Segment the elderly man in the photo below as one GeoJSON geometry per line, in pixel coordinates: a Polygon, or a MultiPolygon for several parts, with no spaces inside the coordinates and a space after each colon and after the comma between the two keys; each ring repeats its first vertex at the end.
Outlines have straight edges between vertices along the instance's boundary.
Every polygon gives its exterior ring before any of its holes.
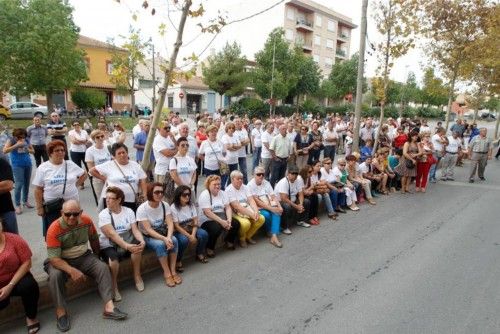
{"type": "MultiPolygon", "coordinates": [[[[66,141],[65,136],[68,131],[68,129],[65,122],[61,120],[59,114],[56,112],[52,112],[54,113],[51,113],[50,119],[47,124],[48,134],[51,136],[52,140],[62,140],[66,145],[66,141]]],[[[65,156],[65,160],[69,160],[67,148],[66,151],[65,156]]]]}
{"type": "Polygon", "coordinates": [[[326,126],[326,128],[323,132],[324,157],[325,158],[330,158],[333,162],[335,159],[336,147],[338,139],[338,136],[337,131],[335,127],[335,121],[333,117],[331,117],[328,122],[326,126]]]}
{"type": "Polygon", "coordinates": [[[273,138],[269,147],[272,157],[272,161],[271,178],[270,182],[273,187],[277,182],[285,176],[287,165],[288,157],[292,154],[291,143],[287,135],[287,126],[284,124],[282,124],[279,129],[279,134],[273,138]]]}
{"type": "Polygon", "coordinates": [[[273,133],[274,131],[274,126],[273,122],[268,122],[266,125],[266,130],[262,132],[261,138],[262,144],[261,160],[265,171],[265,177],[268,181],[271,171],[271,165],[272,155],[269,149],[271,142],[274,137],[273,133]]]}
{"type": "Polygon", "coordinates": [[[448,141],[445,150],[445,154],[441,161],[442,165],[442,169],[441,180],[444,181],[451,180],[449,181],[454,181],[454,169],[458,156],[459,151],[460,151],[462,146],[462,142],[458,135],[460,135],[458,131],[454,131],[452,136],[447,137],[448,141]]]}
{"type": "Polygon", "coordinates": [[[171,125],[167,122],[163,120],[158,129],[158,133],[155,137],[152,146],[156,163],[154,170],[154,177],[155,181],[165,184],[166,190],[165,196],[170,203],[173,197],[174,183],[170,175],[169,167],[170,165],[170,161],[175,154],[177,154],[177,147],[175,137],[171,130],[171,125]]]}
{"type": "Polygon", "coordinates": [[[281,224],[284,229],[283,233],[288,235],[292,233],[289,228],[290,222],[295,221],[298,226],[307,227],[311,225],[305,222],[309,214],[309,210],[310,204],[309,200],[305,198],[303,193],[304,183],[302,179],[298,176],[299,170],[295,165],[290,165],[287,176],[280,180],[276,185],[274,190],[276,195],[280,201],[280,204],[283,209],[281,224]]]}
{"type": "Polygon", "coordinates": [[[44,162],[49,160],[48,155],[46,149],[46,138],[48,134],[48,130],[46,126],[42,125],[40,117],[36,116],[33,119],[33,124],[27,127],[26,132],[27,130],[27,135],[30,142],[34,149],[34,155],[37,168],[41,163],[43,158],[44,162]]]}
{"type": "Polygon", "coordinates": [[[471,158],[471,167],[469,179],[469,183],[473,183],[476,172],[476,169],[479,179],[485,181],[484,172],[487,164],[487,160],[492,160],[492,142],[490,138],[487,138],[487,129],[483,127],[479,131],[479,135],[473,138],[469,144],[469,155],[471,158]]]}
{"type": "Polygon", "coordinates": [[[251,132],[251,139],[253,150],[253,157],[252,159],[253,163],[253,167],[254,169],[259,165],[262,151],[262,141],[261,137],[263,132],[261,128],[262,126],[262,121],[259,119],[257,119],[254,124],[254,127],[251,132]]]}
{"type": "Polygon", "coordinates": [[[234,134],[239,140],[241,144],[241,148],[238,151],[238,161],[239,169],[243,175],[245,185],[248,183],[247,172],[246,149],[246,147],[250,142],[248,131],[243,127],[243,123],[241,119],[237,118],[234,121],[236,130],[235,130],[234,134]]]}
{"type": "Polygon", "coordinates": [[[69,277],[76,284],[86,281],[86,275],[91,277],[96,281],[99,293],[104,303],[103,318],[107,319],[120,320],[127,318],[127,314],[119,310],[113,303],[112,279],[108,266],[96,256],[99,252],[99,242],[96,230],[90,217],[83,213],[78,202],[74,200],[68,200],[63,205],[60,218],[49,227],[46,240],[48,257],[43,266],[49,277],[49,290],[56,308],[57,327],[62,333],[67,331],[71,328],[67,310],[66,299],[64,295],[65,283],[69,277]],[[90,241],[92,252],[87,248],[90,241]]]}

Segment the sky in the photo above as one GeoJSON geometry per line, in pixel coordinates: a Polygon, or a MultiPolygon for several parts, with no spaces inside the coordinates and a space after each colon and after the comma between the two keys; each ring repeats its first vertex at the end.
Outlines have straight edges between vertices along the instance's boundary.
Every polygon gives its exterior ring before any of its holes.
{"type": "MultiPolygon", "coordinates": [[[[151,38],[155,46],[155,51],[165,58],[169,57],[176,34],[176,30],[171,22],[177,25],[180,15],[179,10],[172,5],[172,0],[149,0],[149,6],[147,10],[141,7],[143,0],[70,0],[70,4],[74,7],[74,21],[80,27],[82,35],[104,41],[114,39],[115,43],[120,44],[120,36],[127,36],[130,27],[140,30],[144,39],[151,38]],[[159,33],[159,27],[162,23],[166,25],[166,32],[162,37],[159,33]],[[151,8],[155,8],[156,14],[151,16],[151,8]],[[134,14],[138,18],[133,20],[134,14]]],[[[283,24],[284,14],[284,2],[260,15],[244,21],[227,25],[215,38],[213,34],[201,33],[197,23],[205,24],[211,19],[222,13],[228,22],[246,17],[264,10],[280,0],[202,0],[206,12],[201,19],[188,19],[184,33],[183,44],[178,57],[178,64],[183,65],[182,59],[194,53],[204,59],[213,51],[217,52],[228,42],[236,41],[241,45],[242,53],[249,59],[254,59],[254,54],[262,48],[269,33],[275,28],[283,24]]],[[[415,72],[418,81],[422,76],[422,68],[425,58],[420,50],[412,50],[404,57],[397,60],[391,74],[391,78],[398,81],[406,81],[408,72],[415,72]]],[[[349,17],[359,28],[361,17],[361,0],[316,0],[314,1],[328,7],[339,13],[349,17]]],[[[376,73],[377,64],[375,54],[367,44],[367,58],[365,75],[372,78],[376,73]]],[[[375,45],[381,37],[377,34],[370,6],[368,12],[368,40],[375,45]]],[[[351,54],[359,51],[360,29],[358,28],[352,31],[351,54]]],[[[200,4],[200,0],[194,0],[194,9],[200,4]]]]}

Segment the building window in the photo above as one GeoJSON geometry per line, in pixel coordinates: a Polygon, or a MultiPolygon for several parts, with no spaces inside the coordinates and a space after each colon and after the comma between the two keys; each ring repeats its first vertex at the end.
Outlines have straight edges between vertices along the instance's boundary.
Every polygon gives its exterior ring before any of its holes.
{"type": "Polygon", "coordinates": [[[334,47],[334,41],[331,39],[327,39],[326,43],[326,47],[330,49],[333,49],[334,47]]]}
{"type": "Polygon", "coordinates": [[[293,39],[293,35],[294,37],[293,31],[290,29],[286,29],[285,33],[285,37],[286,39],[292,41],[293,39]]]}
{"type": "Polygon", "coordinates": [[[321,62],[320,61],[320,56],[316,54],[313,55],[313,60],[317,63],[321,62]]]}
{"type": "Polygon", "coordinates": [[[120,95],[115,95],[114,98],[115,101],[113,102],[118,103],[123,103],[125,99],[124,96],[120,95]]]}
{"type": "Polygon", "coordinates": [[[314,44],[317,46],[321,46],[321,36],[317,35],[315,35],[314,38],[314,44]]]}
{"type": "Polygon", "coordinates": [[[328,28],[327,26],[328,31],[334,32],[335,30],[335,22],[331,20],[328,20],[328,28]]]}
{"type": "Polygon", "coordinates": [[[153,80],[151,80],[139,79],[139,89],[151,89],[154,87],[154,83],[153,80]]]}
{"type": "Polygon", "coordinates": [[[168,96],[168,100],[167,105],[169,109],[173,109],[174,105],[174,100],[173,96],[168,96]]]}
{"type": "Polygon", "coordinates": [[[330,68],[332,67],[333,62],[332,58],[329,57],[325,57],[325,67],[330,68]]]}
{"type": "Polygon", "coordinates": [[[316,15],[315,18],[315,26],[320,27],[322,26],[322,17],[320,15],[316,15]]]}
{"type": "Polygon", "coordinates": [[[113,70],[113,65],[111,61],[107,60],[106,63],[106,73],[109,75],[111,75],[113,70]]]}
{"type": "Polygon", "coordinates": [[[287,10],[287,19],[291,20],[295,20],[295,13],[293,9],[289,8],[287,10]]]}

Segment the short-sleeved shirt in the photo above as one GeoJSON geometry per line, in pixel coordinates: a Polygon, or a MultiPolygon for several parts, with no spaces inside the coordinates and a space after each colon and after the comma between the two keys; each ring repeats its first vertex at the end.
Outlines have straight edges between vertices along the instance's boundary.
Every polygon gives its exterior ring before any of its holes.
{"type": "Polygon", "coordinates": [[[251,179],[247,185],[247,187],[251,195],[256,196],[260,198],[266,197],[269,202],[271,198],[270,195],[275,193],[274,192],[274,191],[269,181],[268,181],[264,179],[261,185],[257,185],[255,179],[251,179]]]}
{"type": "Polygon", "coordinates": [[[449,136],[448,139],[448,144],[446,147],[446,151],[452,153],[457,153],[459,149],[461,146],[461,140],[460,138],[454,139],[453,136],[449,136]]]}
{"type": "MultiPolygon", "coordinates": [[[[11,166],[5,158],[0,157],[0,170],[2,171],[0,174],[0,182],[5,181],[10,181],[14,182],[13,176],[13,172],[11,166]]],[[[0,213],[11,212],[15,210],[13,205],[11,193],[9,192],[0,193],[0,203],[3,203],[0,206],[0,213]]]]}
{"type": "MultiPolygon", "coordinates": [[[[135,135],[134,138],[134,145],[145,145],[147,141],[148,134],[144,131],[141,131],[135,135]]],[[[142,161],[143,159],[144,149],[136,149],[136,160],[138,161],[142,161]]],[[[150,161],[155,161],[154,153],[151,149],[150,156],[150,161]]]]}
{"type": "Polygon", "coordinates": [[[331,146],[336,145],[336,139],[338,139],[338,135],[336,130],[334,126],[332,130],[330,130],[327,126],[323,133],[323,145],[326,146],[331,146]],[[326,141],[326,139],[335,139],[335,141],[326,141]]]}
{"type": "MultiPolygon", "coordinates": [[[[249,140],[249,138],[247,130],[245,128],[241,128],[241,130],[236,130],[233,135],[237,137],[241,143],[245,140],[249,140]]],[[[246,153],[245,146],[242,146],[238,151],[238,157],[246,157],[246,153]]]]}
{"type": "Polygon", "coordinates": [[[171,171],[175,170],[181,181],[183,185],[190,185],[193,176],[196,172],[197,166],[196,162],[191,157],[187,155],[183,157],[179,156],[175,156],[170,162],[169,170],[171,171]]]}
{"type": "Polygon", "coordinates": [[[208,189],[205,189],[200,195],[198,199],[198,203],[200,211],[199,219],[201,224],[211,219],[204,214],[203,209],[211,209],[215,213],[221,213],[225,212],[225,208],[230,202],[224,191],[220,190],[216,197],[210,194],[208,189]]]}
{"type": "Polygon", "coordinates": [[[36,186],[43,187],[43,200],[47,201],[59,198],[64,194],[63,198],[66,200],[72,199],[79,200],[79,194],[76,185],[76,180],[86,172],[70,160],[66,160],[58,166],[49,161],[43,162],[37,169],[32,184],[36,186]],[[66,187],[64,191],[65,169],[65,164],[67,165],[66,182],[66,187]]]}
{"type": "Polygon", "coordinates": [[[46,126],[45,125],[41,125],[37,127],[33,124],[26,129],[28,138],[29,138],[31,144],[34,145],[45,145],[46,143],[46,138],[48,134],[48,131],[46,126]]]}
{"type": "Polygon", "coordinates": [[[482,138],[481,136],[477,136],[473,138],[469,144],[471,148],[472,152],[481,153],[487,153],[491,147],[491,143],[492,143],[491,139],[486,137],[482,138]]]}
{"type": "Polygon", "coordinates": [[[153,149],[154,155],[156,162],[154,173],[158,175],[166,175],[169,169],[170,159],[171,161],[172,157],[168,157],[160,152],[165,149],[174,150],[176,147],[176,145],[170,136],[164,137],[158,134],[155,138],[153,142],[153,149]]]}
{"type": "Polygon", "coordinates": [[[166,223],[165,220],[167,215],[171,215],[170,207],[167,203],[162,201],[163,205],[159,204],[157,208],[150,207],[149,201],[146,201],[138,207],[136,214],[136,219],[139,223],[139,228],[143,234],[145,230],[140,222],[144,221],[148,221],[152,228],[154,230],[158,232],[166,223]]]}
{"type": "Polygon", "coordinates": [[[321,173],[321,180],[324,180],[328,182],[328,183],[332,183],[338,181],[336,174],[333,171],[333,169],[330,169],[328,173],[324,167],[322,167],[320,171],[321,173]]]}
{"type": "Polygon", "coordinates": [[[188,224],[192,222],[194,218],[198,216],[197,210],[195,206],[193,204],[191,205],[187,205],[179,208],[174,204],[173,203],[170,207],[172,214],[172,218],[174,223],[178,223],[181,227],[185,227],[188,224]]]}
{"type": "MultiPolygon", "coordinates": [[[[138,163],[134,161],[130,161],[125,165],[117,164],[119,163],[114,160],[95,166],[95,167],[100,174],[106,177],[107,186],[115,186],[120,188],[125,193],[125,202],[135,202],[135,195],[138,191],[138,185],[140,180],[146,178],[146,175],[144,171],[138,163]]],[[[106,195],[104,191],[102,197],[106,195]]]]}
{"type": "MultiPolygon", "coordinates": [[[[68,132],[68,136],[73,136],[75,139],[80,140],[84,140],[88,141],[90,138],[88,134],[85,130],[81,130],[79,134],[76,130],[73,129],[68,132]]],[[[78,152],[82,153],[86,151],[87,147],[86,144],[76,144],[70,143],[70,151],[74,152],[78,152]]]]}
{"type": "Polygon", "coordinates": [[[98,221],[99,233],[99,241],[101,249],[107,248],[112,246],[110,239],[102,232],[102,227],[113,223],[111,217],[113,217],[114,228],[117,233],[121,234],[131,230],[132,226],[136,221],[136,217],[132,209],[122,206],[119,214],[113,213],[107,208],[103,210],[99,213],[98,221]]]}
{"type": "MultiPolygon", "coordinates": [[[[28,167],[32,165],[31,159],[29,151],[30,143],[27,139],[24,139],[24,144],[21,146],[14,149],[10,152],[10,160],[13,167],[28,167]]],[[[10,140],[11,147],[17,143],[17,140],[13,139],[10,140]]]]}
{"type": "Polygon", "coordinates": [[[431,137],[431,141],[433,145],[434,149],[434,150],[439,152],[442,151],[443,147],[443,145],[441,142],[441,137],[439,134],[435,134],[431,137]]]}
{"type": "Polygon", "coordinates": [[[291,152],[291,143],[288,137],[287,136],[283,136],[279,134],[273,138],[270,145],[270,150],[274,151],[275,155],[280,158],[287,158],[290,156],[291,152]]]}
{"type": "Polygon", "coordinates": [[[226,186],[225,192],[230,202],[237,201],[242,204],[249,204],[248,197],[252,196],[251,192],[249,191],[248,187],[243,184],[241,185],[240,189],[236,189],[231,183],[227,188],[226,186]]]}
{"type": "Polygon", "coordinates": [[[93,146],[89,147],[85,153],[85,161],[88,162],[93,162],[94,166],[102,164],[106,162],[111,161],[112,157],[107,147],[104,147],[100,149],[96,148],[93,144],[93,146]]]}
{"type": "Polygon", "coordinates": [[[214,142],[210,141],[210,139],[206,139],[208,140],[203,141],[200,147],[199,151],[200,155],[204,155],[204,168],[210,170],[215,171],[219,169],[218,161],[224,161],[223,154],[224,150],[224,146],[221,142],[217,140],[214,142]]]}
{"type": "Polygon", "coordinates": [[[48,258],[59,257],[63,259],[74,259],[86,253],[88,249],[88,242],[97,240],[98,236],[91,218],[87,214],[82,214],[77,225],[73,226],[68,225],[63,218],[61,218],[53,222],[48,229],[46,239],[48,258]]]}
{"type": "Polygon", "coordinates": [[[266,148],[264,144],[267,143],[269,146],[274,136],[271,132],[270,134],[267,130],[265,131],[263,131],[261,137],[262,147],[262,151],[261,156],[263,159],[268,158],[272,158],[271,152],[266,148]]]}
{"type": "MultiPolygon", "coordinates": [[[[221,141],[224,145],[228,144],[239,145],[241,144],[239,139],[236,135],[230,136],[226,134],[224,136],[223,134],[221,141]]],[[[237,151],[233,151],[227,150],[226,159],[228,164],[234,164],[238,163],[239,154],[239,150],[237,151]]]]}
{"type": "Polygon", "coordinates": [[[304,183],[302,178],[299,175],[297,178],[293,183],[289,181],[287,177],[285,177],[278,182],[275,186],[274,190],[276,195],[279,199],[280,198],[280,194],[284,194],[288,195],[290,200],[293,202],[295,202],[297,198],[297,195],[302,191],[304,187],[304,183]]]}
{"type": "MultiPolygon", "coordinates": [[[[66,126],[66,123],[62,121],[56,123],[50,120],[49,120],[46,127],[47,127],[47,129],[59,130],[63,130],[66,126]]],[[[55,135],[51,137],[53,138],[51,139],[58,139],[65,140],[65,136],[63,135],[55,135]]]]}
{"type": "Polygon", "coordinates": [[[367,141],[369,139],[373,140],[374,136],[374,128],[370,127],[371,128],[363,127],[360,131],[360,136],[363,141],[367,141]]]}
{"type": "Polygon", "coordinates": [[[0,288],[2,288],[10,282],[16,272],[23,263],[31,259],[32,253],[26,241],[16,234],[6,232],[4,233],[5,239],[5,243],[4,250],[0,254],[0,288]]]}
{"type": "Polygon", "coordinates": [[[262,147],[262,138],[261,140],[262,130],[260,129],[254,128],[253,130],[252,128],[251,135],[253,139],[253,142],[255,147],[262,147]]]}

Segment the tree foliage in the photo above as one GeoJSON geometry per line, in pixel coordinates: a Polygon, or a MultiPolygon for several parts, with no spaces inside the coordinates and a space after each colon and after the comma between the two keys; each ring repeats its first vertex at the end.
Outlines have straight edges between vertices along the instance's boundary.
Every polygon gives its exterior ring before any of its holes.
{"type": "Polygon", "coordinates": [[[422,84],[421,102],[424,104],[436,106],[442,106],[447,103],[448,95],[448,88],[444,84],[442,79],[435,76],[434,68],[429,67],[424,70],[423,85],[422,84]]]}
{"type": "Polygon", "coordinates": [[[72,92],[71,97],[72,95],[72,100],[75,105],[81,109],[87,109],[94,110],[105,106],[106,100],[106,96],[104,92],[94,89],[78,88],[72,92]]]}
{"type": "Polygon", "coordinates": [[[242,94],[247,86],[248,80],[248,76],[245,67],[247,62],[245,57],[242,56],[241,51],[241,47],[235,42],[232,44],[227,43],[223,49],[223,50],[212,56],[208,57],[208,65],[202,64],[203,80],[210,88],[220,94],[221,98],[225,94],[229,96],[237,96],[242,94]]]}
{"type": "Polygon", "coordinates": [[[314,94],[318,92],[320,88],[321,71],[319,67],[312,57],[307,56],[303,53],[301,48],[295,48],[293,52],[293,60],[294,64],[293,69],[296,69],[298,78],[298,80],[295,86],[291,87],[288,95],[292,97],[297,97],[297,98],[301,95],[305,95],[314,94]]]}
{"type": "Polygon", "coordinates": [[[85,64],[83,58],[84,52],[77,48],[79,29],[73,21],[72,14],[73,8],[64,0],[33,0],[29,1],[13,0],[2,0],[0,14],[0,68],[0,88],[10,90],[14,93],[37,93],[46,95],[48,108],[52,110],[52,96],[55,92],[74,87],[80,82],[87,78],[85,64]]]}
{"type": "Polygon", "coordinates": [[[359,54],[354,54],[350,59],[341,62],[337,62],[333,65],[329,76],[327,80],[323,81],[322,86],[322,96],[336,100],[342,100],[346,95],[351,93],[354,94],[356,90],[357,80],[357,70],[359,58],[359,54]]]}

